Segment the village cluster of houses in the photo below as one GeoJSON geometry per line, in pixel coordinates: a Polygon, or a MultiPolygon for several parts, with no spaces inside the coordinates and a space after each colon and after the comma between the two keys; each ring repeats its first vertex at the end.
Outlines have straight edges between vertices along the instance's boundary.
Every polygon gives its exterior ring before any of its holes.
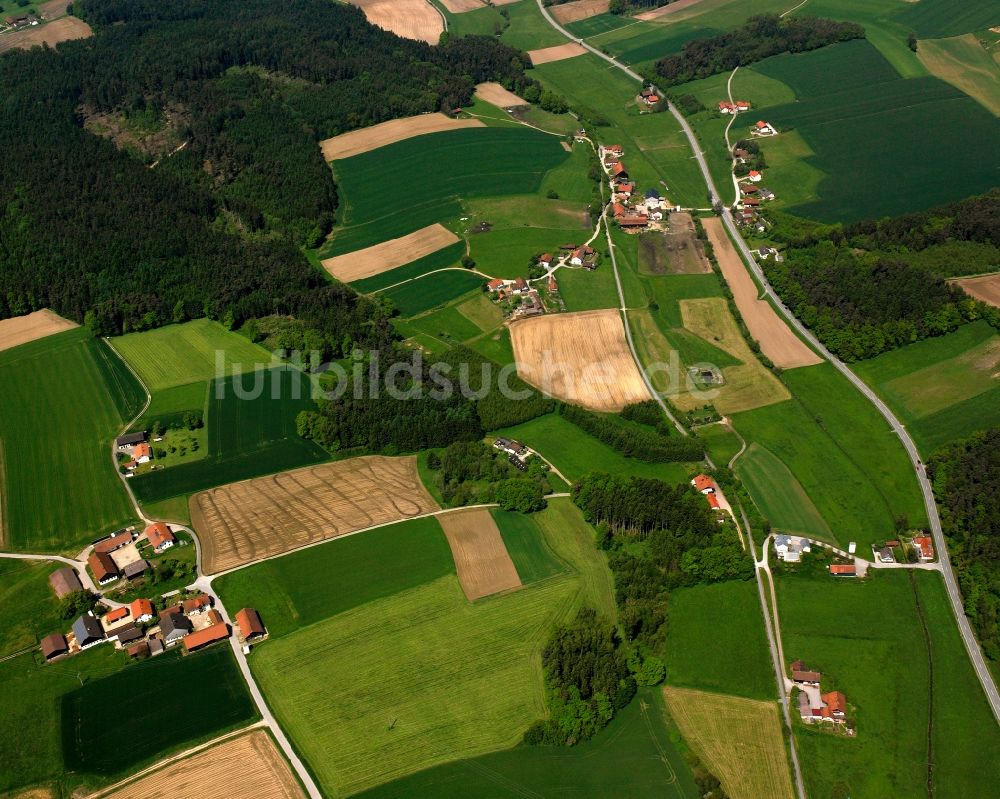
{"type": "Polygon", "coordinates": [[[657,108],[660,102],[660,98],[656,91],[649,87],[645,87],[637,98],[637,100],[640,104],[644,105],[648,108],[653,109],[657,108]]]}
{"type": "Polygon", "coordinates": [[[670,210],[680,210],[669,205],[656,189],[648,189],[641,200],[634,199],[637,195],[635,183],[630,179],[627,167],[622,160],[624,153],[623,146],[616,144],[600,147],[600,156],[605,170],[609,178],[612,201],[612,214],[615,221],[621,229],[627,232],[641,232],[651,227],[653,223],[664,221],[670,210]]]}
{"type": "Polygon", "coordinates": [[[21,16],[15,17],[9,16],[3,19],[4,27],[0,31],[3,32],[15,31],[39,25],[41,21],[37,15],[33,13],[29,13],[21,16]]]}
{"type": "MultiPolygon", "coordinates": [[[[514,319],[539,315],[546,311],[538,289],[534,287],[522,276],[513,280],[507,280],[498,278],[488,281],[485,288],[495,300],[502,302],[511,298],[517,298],[519,303],[510,311],[509,318],[514,319]]],[[[558,288],[554,275],[548,274],[547,285],[549,293],[553,295],[558,295],[558,288]]],[[[551,256],[542,256],[548,258],[551,256]]]]}
{"type": "Polygon", "coordinates": [[[495,448],[503,452],[507,453],[509,462],[516,468],[521,471],[526,471],[528,467],[526,462],[531,456],[535,454],[532,450],[522,443],[518,441],[500,437],[496,439],[493,444],[495,448]]]}
{"type": "Polygon", "coordinates": [[[909,546],[915,554],[919,562],[929,562],[934,560],[934,548],[932,539],[925,535],[919,535],[911,538],[908,542],[897,540],[887,540],[881,546],[873,545],[872,550],[875,563],[893,564],[898,562],[895,552],[897,548],[909,546]]]}
{"type": "MultiPolygon", "coordinates": [[[[157,612],[149,599],[139,598],[129,604],[115,607],[99,617],[91,611],[75,619],[68,634],[54,633],[42,639],[40,646],[44,658],[49,661],[75,654],[105,642],[110,642],[133,658],[156,656],[180,643],[186,652],[193,652],[230,637],[230,629],[209,595],[201,594],[181,601],[157,612]]],[[[246,648],[252,643],[263,639],[268,634],[257,611],[252,608],[244,608],[236,616],[238,641],[246,648]]],[[[79,579],[73,570],[67,568],[53,574],[49,581],[62,583],[68,579],[64,572],[72,572],[72,579],[79,585],[79,579]]]]}
{"type": "Polygon", "coordinates": [[[126,453],[132,458],[121,466],[125,470],[126,476],[130,477],[134,475],[139,465],[150,462],[153,458],[153,451],[148,439],[148,430],[120,435],[115,442],[117,450],[122,453],[126,453]]]}
{"type": "Polygon", "coordinates": [[[854,735],[854,729],[847,717],[848,706],[846,696],[840,691],[821,693],[820,688],[821,676],[820,672],[809,669],[803,661],[797,660],[790,665],[792,683],[798,688],[798,706],[801,720],[806,724],[829,723],[833,725],[843,725],[845,732],[850,735],[854,735]]]}
{"type": "Polygon", "coordinates": [[[133,580],[143,576],[151,567],[150,563],[141,555],[139,548],[145,541],[155,554],[160,554],[173,547],[178,541],[168,525],[161,521],[147,526],[140,535],[135,527],[125,528],[95,543],[87,562],[96,584],[103,586],[120,579],[133,580]]]}
{"type": "Polygon", "coordinates": [[[749,111],[752,105],[747,101],[739,100],[731,102],[727,100],[718,102],[718,109],[720,113],[727,114],[734,114],[749,111]]]}

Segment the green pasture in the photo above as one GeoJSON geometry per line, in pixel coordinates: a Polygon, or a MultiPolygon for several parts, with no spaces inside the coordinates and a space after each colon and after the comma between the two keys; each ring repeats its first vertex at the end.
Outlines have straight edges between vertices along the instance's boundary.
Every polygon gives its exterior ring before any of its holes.
{"type": "Polygon", "coordinates": [[[227,330],[217,322],[204,318],[177,325],[171,325],[140,333],[134,333],[112,339],[112,344],[138,374],[149,390],[154,391],[212,379],[219,376],[218,361],[221,355],[224,374],[253,370],[271,362],[271,354],[242,336],[227,330]]]}
{"type": "Polygon", "coordinates": [[[506,548],[516,568],[522,584],[527,585],[564,572],[566,567],[554,554],[549,547],[542,532],[534,520],[534,516],[492,508],[491,513],[501,534],[506,548]]]}
{"type": "Polygon", "coordinates": [[[605,13],[562,25],[576,37],[588,39],[635,23],[635,21],[624,15],[605,13]]]}
{"type": "Polygon", "coordinates": [[[462,342],[479,335],[482,331],[476,324],[460,312],[458,305],[449,305],[408,320],[394,320],[395,326],[402,336],[409,338],[422,332],[448,345],[462,342]]]}
{"type": "Polygon", "coordinates": [[[898,19],[921,37],[932,37],[951,36],[985,29],[997,25],[997,7],[991,0],[967,0],[957,5],[947,0],[922,0],[917,4],[909,4],[902,7],[898,14],[898,19]]]}
{"type": "Polygon", "coordinates": [[[300,411],[314,409],[309,376],[289,367],[279,367],[215,380],[209,387],[206,425],[208,432],[208,458],[131,478],[130,484],[138,499],[144,503],[153,503],[220,485],[328,460],[328,454],[313,442],[300,438],[296,432],[295,418],[300,411]]]}
{"type": "Polygon", "coordinates": [[[200,381],[151,392],[151,403],[142,416],[133,423],[130,430],[148,430],[155,421],[160,421],[166,426],[183,423],[184,414],[188,412],[198,412],[205,416],[209,391],[212,381],[200,381]]]}
{"type": "Polygon", "coordinates": [[[908,427],[922,453],[929,455],[939,447],[966,437],[976,431],[997,423],[997,410],[1000,405],[1000,386],[953,405],[943,410],[921,418],[908,427]]]}
{"type": "Polygon", "coordinates": [[[527,51],[562,44],[568,40],[554,29],[544,18],[534,2],[517,2],[505,7],[509,13],[510,25],[500,37],[502,42],[516,48],[527,51]]]}
{"type": "Polygon", "coordinates": [[[664,647],[664,659],[667,671],[666,683],[672,685],[767,700],[776,699],[777,690],[766,638],[756,582],[752,579],[747,581],[730,581],[676,589],[671,591],[668,602],[667,638],[664,647]]]}
{"type": "Polygon", "coordinates": [[[828,541],[835,540],[831,530],[802,486],[785,464],[767,448],[757,443],[752,443],[737,462],[736,471],[754,498],[761,512],[775,528],[782,532],[795,533],[828,541]]]}
{"type": "Polygon", "coordinates": [[[352,282],[351,287],[362,293],[375,292],[387,288],[403,281],[418,277],[435,270],[459,265],[461,258],[465,253],[465,242],[459,241],[429,254],[410,263],[373,276],[352,282]]]}
{"type": "Polygon", "coordinates": [[[448,302],[481,287],[486,280],[481,275],[461,269],[457,269],[433,274],[412,280],[382,292],[380,296],[389,299],[403,317],[413,316],[448,302]]]}
{"type": "Polygon", "coordinates": [[[338,229],[321,257],[342,254],[407,234],[436,222],[456,222],[462,215],[462,202],[476,197],[532,194],[538,191],[547,172],[571,157],[561,146],[558,138],[523,126],[507,127],[468,128],[417,136],[333,163],[342,199],[341,223],[345,226],[338,229]],[[404,210],[397,203],[387,202],[376,187],[385,185],[387,164],[392,164],[391,184],[394,194],[406,198],[404,210]]]}
{"type": "Polygon", "coordinates": [[[241,569],[218,578],[214,584],[227,606],[234,609],[251,606],[258,610],[272,640],[375,600],[384,598],[455,573],[455,568],[447,541],[436,518],[428,517],[398,523],[342,538],[241,569]]]}
{"type": "Polygon", "coordinates": [[[560,295],[564,302],[567,310],[572,312],[601,309],[618,308],[620,303],[610,258],[602,258],[596,270],[592,271],[565,268],[557,271],[556,275],[559,287],[560,295]]]}
{"type": "Polygon", "coordinates": [[[1000,747],[1000,736],[956,632],[938,574],[894,571],[878,572],[864,581],[832,578],[822,570],[799,569],[799,573],[779,575],[776,580],[785,658],[802,660],[823,674],[822,689],[844,691],[859,733],[851,739],[792,722],[808,795],[867,797],[926,795],[928,778],[927,757],[932,752],[934,796],[983,796],[982,786],[995,784],[1000,775],[998,761],[987,754],[1000,747]],[[921,621],[921,608],[927,625],[927,641],[921,621]]]}
{"type": "Polygon", "coordinates": [[[51,633],[68,629],[70,622],[62,619],[59,610],[59,602],[48,581],[49,575],[61,567],[61,563],[0,559],[0,658],[36,646],[41,638],[51,633]]]}
{"type": "Polygon", "coordinates": [[[741,442],[738,436],[727,427],[721,424],[712,424],[697,428],[696,434],[704,443],[707,453],[718,467],[726,466],[730,461],[741,449],[741,442]]]}
{"type": "MultiPolygon", "coordinates": [[[[563,243],[580,244],[590,236],[590,232],[578,225],[574,227],[549,228],[521,226],[495,230],[470,236],[471,253],[476,263],[476,269],[493,277],[508,279],[527,277],[530,264],[536,256],[546,252],[557,256],[563,243]]],[[[567,274],[568,270],[559,270],[557,278],[567,274]]]]}
{"type": "Polygon", "coordinates": [[[949,38],[921,40],[918,46],[918,57],[931,73],[954,86],[979,102],[995,115],[1000,115],[1000,62],[992,56],[985,45],[973,34],[969,33],[949,38]]]}
{"type": "Polygon", "coordinates": [[[492,6],[486,6],[470,11],[457,14],[451,12],[440,2],[431,3],[445,16],[448,22],[448,32],[451,37],[459,37],[467,35],[482,35],[493,36],[503,27],[504,21],[497,8],[492,6]]]}
{"type": "Polygon", "coordinates": [[[125,369],[115,370],[113,356],[102,341],[94,339],[82,328],[51,336],[0,353],[0,498],[0,535],[8,549],[77,553],[79,546],[131,521],[133,512],[111,462],[111,442],[126,421],[118,408],[137,412],[134,403],[140,389],[125,369]]]}
{"type": "Polygon", "coordinates": [[[461,799],[472,796],[482,799],[521,799],[525,797],[556,796],[568,799],[589,799],[600,796],[655,796],[664,799],[696,799],[699,795],[678,744],[679,734],[667,724],[661,693],[658,689],[640,689],[638,696],[595,738],[570,748],[520,746],[466,760],[459,760],[422,771],[358,794],[359,799],[461,799]]]}
{"type": "Polygon", "coordinates": [[[174,653],[132,665],[116,674],[91,681],[62,696],[62,746],[66,769],[106,777],[122,775],[185,745],[215,737],[223,732],[254,721],[258,713],[229,646],[224,643],[184,658],[174,653]],[[118,701],[127,712],[116,713],[110,725],[108,709],[118,701]],[[169,701],[164,692],[182,691],[184,699],[169,701]]]}
{"type": "Polygon", "coordinates": [[[517,426],[498,431],[498,435],[522,441],[545,456],[552,463],[571,481],[575,481],[592,472],[602,472],[619,475],[633,475],[660,479],[672,484],[687,481],[692,473],[691,467],[677,463],[653,464],[629,458],[587,434],[557,414],[551,413],[517,426]]]}

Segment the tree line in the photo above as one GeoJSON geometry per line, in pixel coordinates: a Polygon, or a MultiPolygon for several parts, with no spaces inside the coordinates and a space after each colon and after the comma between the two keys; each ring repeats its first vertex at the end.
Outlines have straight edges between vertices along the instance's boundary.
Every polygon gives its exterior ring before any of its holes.
{"type": "Polygon", "coordinates": [[[670,436],[664,435],[668,428],[664,425],[654,428],[637,425],[612,414],[598,414],[573,405],[563,404],[559,410],[561,416],[582,430],[625,455],[642,461],[658,463],[671,462],[689,462],[701,460],[703,456],[703,448],[697,440],[690,437],[670,436]]]}
{"type": "Polygon", "coordinates": [[[764,14],[750,17],[743,26],[733,31],[702,39],[693,40],[685,43],[681,52],[665,56],[655,63],[655,70],[664,86],[671,86],[725,72],[786,52],[794,53],[812,50],[834,43],[865,37],[865,29],[854,22],[842,22],[823,18],[794,16],[783,19],[773,14],[764,14]]]}
{"type": "Polygon", "coordinates": [[[527,471],[521,472],[510,463],[507,454],[481,441],[463,441],[450,444],[440,454],[433,452],[428,454],[427,467],[436,472],[435,480],[445,503],[452,506],[475,504],[497,503],[505,510],[528,513],[540,510],[546,506],[544,495],[551,491],[545,465],[537,458],[529,458],[526,463],[527,471]]]}

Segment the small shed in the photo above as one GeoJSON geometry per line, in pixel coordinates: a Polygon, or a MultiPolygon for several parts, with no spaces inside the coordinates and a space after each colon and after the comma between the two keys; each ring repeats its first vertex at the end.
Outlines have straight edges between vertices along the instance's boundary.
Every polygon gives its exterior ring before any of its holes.
{"type": "Polygon", "coordinates": [[[40,647],[43,655],[47,661],[51,660],[67,653],[69,649],[66,639],[61,633],[55,633],[45,637],[41,641],[40,647]]]}

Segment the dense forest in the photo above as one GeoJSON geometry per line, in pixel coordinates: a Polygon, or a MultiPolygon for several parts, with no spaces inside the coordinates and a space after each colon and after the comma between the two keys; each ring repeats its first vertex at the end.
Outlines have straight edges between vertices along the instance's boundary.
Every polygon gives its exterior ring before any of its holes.
{"type": "Polygon", "coordinates": [[[749,579],[753,576],[752,562],[730,525],[720,525],[702,496],[686,485],[672,486],[660,480],[592,474],[574,485],[572,491],[574,502],[582,509],[587,520],[596,526],[603,546],[609,553],[609,565],[615,577],[615,588],[621,626],[628,640],[653,653],[663,647],[669,593],[674,587],[731,579],[749,579]]]}
{"type": "MultiPolygon", "coordinates": [[[[608,10],[609,13],[618,15],[627,14],[637,11],[644,11],[668,5],[672,0],[610,0],[608,10]]],[[[544,0],[544,4],[548,6],[561,5],[573,0],[544,0]]]]}
{"type": "Polygon", "coordinates": [[[967,614],[970,618],[986,656],[994,661],[1000,661],[1000,428],[992,428],[946,448],[935,455],[928,467],[941,513],[943,528],[949,544],[949,552],[957,574],[967,614]]]}
{"type": "Polygon", "coordinates": [[[864,28],[856,23],[819,18],[794,16],[783,19],[772,13],[750,17],[741,28],[708,38],[685,42],[682,52],[668,55],[656,62],[655,69],[664,86],[673,86],[727,71],[756,62],[777,54],[809,51],[834,43],[864,37],[864,28]]]}
{"type": "Polygon", "coordinates": [[[969,298],[961,289],[945,281],[948,276],[989,271],[1000,267],[1000,190],[922,212],[885,220],[857,222],[846,227],[783,225],[780,218],[775,228],[776,237],[788,244],[783,263],[766,263],[767,276],[792,311],[838,356],[848,361],[872,357],[882,352],[925,338],[950,332],[966,322],[984,318],[1000,328],[1000,310],[969,298]]]}
{"type": "Polygon", "coordinates": [[[321,330],[339,356],[346,336],[362,346],[384,346],[393,337],[382,308],[328,282],[300,253],[300,245],[314,243],[330,229],[337,195],[316,143],[320,138],[390,118],[468,103],[476,81],[495,79],[519,91],[535,83],[524,76],[525,56],[490,37],[463,37],[438,48],[399,38],[368,24],[358,8],[320,0],[279,4],[258,0],[79,0],[74,9],[96,28],[94,38],[0,56],[0,144],[6,156],[0,179],[0,319],[48,306],[102,334],[119,333],[207,315],[232,324],[275,314],[296,316],[321,330]],[[136,144],[155,137],[185,145],[171,157],[148,152],[136,144]],[[152,170],[146,162],[155,155],[161,162],[152,170]]]}
{"type": "Polygon", "coordinates": [[[662,414],[653,427],[643,422],[636,422],[634,412],[632,419],[625,419],[621,416],[595,413],[572,405],[562,405],[559,410],[563,418],[627,456],[648,462],[686,462],[699,461],[703,456],[703,448],[696,438],[676,436],[668,437],[669,428],[663,424],[662,414]]]}

